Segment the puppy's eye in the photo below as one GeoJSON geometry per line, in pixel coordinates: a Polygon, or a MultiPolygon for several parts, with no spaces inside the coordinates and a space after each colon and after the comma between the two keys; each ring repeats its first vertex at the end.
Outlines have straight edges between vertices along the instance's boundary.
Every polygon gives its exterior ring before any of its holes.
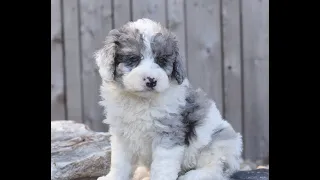
{"type": "Polygon", "coordinates": [[[137,66],[140,62],[140,58],[141,60],[140,56],[136,55],[130,55],[132,56],[127,56],[126,61],[125,62],[127,66],[133,66],[131,67],[137,66]]]}
{"type": "Polygon", "coordinates": [[[165,57],[157,57],[156,59],[156,63],[163,67],[164,66],[165,66],[167,62],[167,58],[165,57]]]}
{"type": "Polygon", "coordinates": [[[140,61],[141,57],[140,59],[140,56],[131,56],[130,59],[130,61],[135,62],[140,61]]]}

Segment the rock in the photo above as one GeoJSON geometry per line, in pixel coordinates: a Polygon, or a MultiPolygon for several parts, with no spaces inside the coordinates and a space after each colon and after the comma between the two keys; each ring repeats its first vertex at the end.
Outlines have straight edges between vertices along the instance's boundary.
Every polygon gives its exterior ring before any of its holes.
{"type": "Polygon", "coordinates": [[[52,121],[51,124],[51,180],[96,180],[100,176],[106,175],[109,170],[110,160],[110,146],[109,139],[110,135],[108,133],[94,132],[83,124],[72,122],[74,121],[52,121]]]}
{"type": "Polygon", "coordinates": [[[243,171],[239,171],[235,173],[231,176],[231,180],[269,180],[269,170],[267,169],[254,169],[256,170],[243,171]]]}

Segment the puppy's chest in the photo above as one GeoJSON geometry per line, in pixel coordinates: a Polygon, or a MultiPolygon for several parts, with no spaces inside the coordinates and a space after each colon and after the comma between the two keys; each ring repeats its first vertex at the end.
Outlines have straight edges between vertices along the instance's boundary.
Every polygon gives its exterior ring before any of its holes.
{"type": "Polygon", "coordinates": [[[121,117],[121,122],[118,127],[118,131],[120,132],[123,137],[130,141],[138,143],[141,140],[152,140],[155,135],[154,119],[149,115],[146,114],[136,115],[130,113],[126,113],[128,114],[121,117]]]}
{"type": "Polygon", "coordinates": [[[107,120],[108,123],[117,134],[121,136],[126,143],[127,148],[139,156],[144,156],[148,157],[150,155],[152,147],[152,143],[155,137],[159,135],[158,133],[163,129],[169,127],[160,123],[158,119],[166,119],[168,115],[173,113],[178,112],[181,104],[179,99],[175,98],[165,98],[167,97],[160,98],[151,102],[145,101],[141,101],[134,99],[120,97],[122,98],[118,98],[112,99],[114,101],[109,101],[108,107],[107,120]]]}
{"type": "MultiPolygon", "coordinates": [[[[121,127],[118,126],[117,130],[120,135],[124,141],[127,149],[128,150],[132,153],[136,160],[148,166],[151,162],[150,161],[152,157],[152,142],[156,135],[156,131],[154,125],[153,120],[149,119],[149,120],[138,118],[140,117],[135,117],[136,119],[132,121],[129,122],[131,123],[122,123],[121,127]]],[[[126,117],[129,118],[134,118],[132,117],[126,117]]]]}
{"type": "Polygon", "coordinates": [[[121,115],[115,116],[113,121],[110,125],[117,130],[117,134],[121,135],[126,142],[127,147],[138,156],[147,156],[151,153],[152,143],[153,139],[157,136],[157,132],[159,131],[159,127],[157,127],[157,119],[166,117],[167,112],[160,107],[149,107],[151,106],[145,107],[137,106],[135,107],[130,107],[130,109],[123,109],[121,115]]]}

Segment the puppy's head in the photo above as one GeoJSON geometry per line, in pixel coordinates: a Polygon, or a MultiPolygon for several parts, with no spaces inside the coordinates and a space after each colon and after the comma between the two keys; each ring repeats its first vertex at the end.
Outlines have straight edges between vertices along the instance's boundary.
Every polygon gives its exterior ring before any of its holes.
{"type": "Polygon", "coordinates": [[[141,19],[134,22],[130,22],[118,29],[111,30],[106,38],[105,44],[103,48],[97,51],[95,55],[97,64],[99,68],[99,72],[104,82],[115,83],[120,90],[137,94],[142,96],[157,93],[161,93],[175,84],[181,85],[185,77],[185,73],[179,53],[177,41],[174,35],[158,23],[155,22],[148,19],[141,19]]]}

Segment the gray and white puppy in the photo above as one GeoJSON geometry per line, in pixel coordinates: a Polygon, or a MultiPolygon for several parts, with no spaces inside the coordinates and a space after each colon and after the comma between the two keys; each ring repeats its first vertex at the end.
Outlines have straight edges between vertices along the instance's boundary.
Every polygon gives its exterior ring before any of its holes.
{"type": "Polygon", "coordinates": [[[231,174],[239,169],[239,161],[242,150],[242,138],[240,134],[235,132],[229,123],[222,118],[214,102],[208,98],[201,90],[194,90],[187,80],[186,75],[179,52],[178,43],[174,35],[158,23],[148,19],[140,19],[133,22],[129,22],[119,29],[111,30],[106,38],[104,47],[97,51],[95,55],[96,60],[102,80],[101,91],[102,100],[100,103],[105,109],[106,118],[105,123],[109,124],[111,136],[111,163],[110,172],[105,176],[98,178],[100,180],[130,180],[134,175],[135,169],[139,166],[145,166],[149,171],[151,176],[144,179],[159,180],[225,180],[231,174]]]}

